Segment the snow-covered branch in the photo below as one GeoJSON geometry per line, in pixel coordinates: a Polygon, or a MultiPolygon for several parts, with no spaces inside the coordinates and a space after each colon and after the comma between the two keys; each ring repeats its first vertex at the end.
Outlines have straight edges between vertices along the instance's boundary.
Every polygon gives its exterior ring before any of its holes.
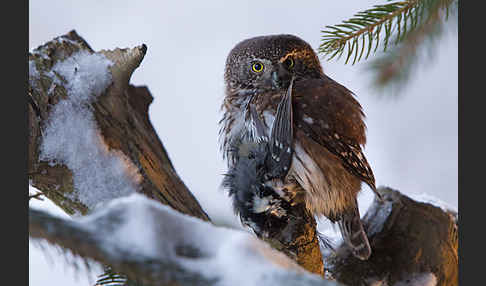
{"type": "Polygon", "coordinates": [[[110,265],[113,269],[126,275],[131,279],[141,281],[146,285],[310,285],[334,286],[339,284],[333,281],[326,281],[317,275],[307,272],[289,258],[248,233],[226,228],[214,226],[208,222],[179,213],[168,207],[138,194],[134,194],[127,197],[115,199],[103,208],[89,215],[70,220],[54,217],[42,211],[29,209],[29,234],[32,239],[42,239],[68,250],[81,257],[110,265]]]}

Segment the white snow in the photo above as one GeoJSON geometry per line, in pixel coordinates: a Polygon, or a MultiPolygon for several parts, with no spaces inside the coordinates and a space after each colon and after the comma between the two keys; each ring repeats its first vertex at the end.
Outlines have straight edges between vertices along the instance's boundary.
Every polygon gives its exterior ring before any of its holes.
{"type": "MultiPolygon", "coordinates": [[[[183,266],[182,267],[209,279],[218,279],[217,285],[262,285],[262,281],[266,281],[265,285],[274,285],[268,282],[275,277],[300,272],[300,268],[282,253],[277,253],[265,244],[246,232],[220,227],[216,227],[207,222],[180,213],[167,206],[163,205],[140,194],[135,193],[127,197],[115,199],[88,216],[80,217],[74,220],[84,228],[100,234],[101,245],[116,257],[123,250],[123,255],[127,255],[125,251],[134,254],[142,255],[141,259],[154,259],[151,261],[163,261],[183,266]],[[195,256],[181,254],[178,250],[185,247],[192,249],[195,256]],[[110,230],[109,225],[115,225],[116,229],[110,230]],[[111,235],[105,236],[107,230],[111,235]],[[106,231],[100,232],[101,227],[106,231]]],[[[311,274],[305,275],[304,279],[321,279],[311,274]]]]}
{"type": "MultiPolygon", "coordinates": [[[[76,218],[75,221],[79,222],[84,227],[95,232],[104,229],[111,234],[103,238],[104,242],[103,247],[115,256],[119,254],[118,250],[120,246],[125,249],[129,249],[132,253],[148,257],[153,256],[160,251],[157,246],[157,236],[156,231],[158,228],[154,219],[148,207],[150,204],[145,202],[150,199],[148,199],[136,193],[131,195],[112,200],[96,211],[89,215],[76,218]],[[105,218],[111,213],[111,215],[116,214],[117,221],[113,221],[105,218]]],[[[169,249],[171,241],[164,241],[169,249]]]]}
{"type": "Polygon", "coordinates": [[[89,52],[83,50],[60,62],[56,63],[52,69],[63,77],[63,79],[67,81],[66,86],[67,87],[70,100],[79,103],[87,103],[102,93],[111,82],[111,75],[109,68],[113,63],[102,54],[92,54],[89,52]]]}
{"type": "Polygon", "coordinates": [[[420,193],[422,194],[417,194],[407,195],[411,198],[417,201],[431,204],[442,209],[443,211],[447,212],[451,211],[457,213],[459,213],[458,212],[457,208],[453,207],[452,205],[448,204],[433,196],[425,193],[420,193]]]}
{"type": "Polygon", "coordinates": [[[54,76],[53,82],[62,84],[66,87],[68,98],[60,101],[52,109],[43,133],[44,137],[40,147],[40,160],[49,161],[50,165],[65,164],[73,173],[74,190],[73,197],[78,199],[90,209],[94,208],[99,204],[114,198],[127,195],[134,192],[140,179],[137,169],[121,152],[108,150],[97,128],[91,108],[91,102],[98,96],[110,85],[112,80],[109,68],[113,63],[104,56],[83,51],[73,55],[62,62],[56,63],[49,75],[54,76]],[[63,77],[61,78],[56,77],[55,73],[63,77]]]}

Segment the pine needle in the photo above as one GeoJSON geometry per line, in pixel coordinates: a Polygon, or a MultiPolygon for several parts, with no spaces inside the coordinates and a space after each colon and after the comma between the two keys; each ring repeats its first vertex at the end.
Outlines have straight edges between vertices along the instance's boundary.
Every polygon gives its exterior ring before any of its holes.
{"type": "Polygon", "coordinates": [[[346,50],[347,52],[345,63],[352,62],[353,65],[361,60],[366,49],[366,54],[365,59],[368,59],[371,53],[376,53],[381,43],[384,53],[389,49],[390,45],[396,46],[403,42],[409,34],[416,30],[423,29],[421,26],[426,24],[430,14],[434,12],[437,7],[446,10],[446,17],[443,17],[444,21],[448,18],[449,11],[452,4],[459,0],[409,0],[407,1],[399,1],[380,5],[376,5],[372,8],[357,13],[351,18],[333,26],[326,26],[322,33],[322,42],[318,50],[322,55],[327,56],[327,60],[331,60],[337,56],[338,60],[346,50]],[[353,61],[349,59],[354,52],[353,61]],[[372,51],[373,44],[376,45],[372,51]],[[392,37],[395,41],[390,41],[392,37]],[[360,50],[358,57],[358,50],[360,50]],[[362,37],[361,41],[358,40],[362,37]]]}

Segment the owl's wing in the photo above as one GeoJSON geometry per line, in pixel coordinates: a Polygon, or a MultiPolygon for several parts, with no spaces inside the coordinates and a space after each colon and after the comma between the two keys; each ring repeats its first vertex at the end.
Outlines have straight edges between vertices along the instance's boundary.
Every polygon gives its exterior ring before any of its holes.
{"type": "Polygon", "coordinates": [[[294,90],[294,123],[296,127],[313,140],[326,148],[341,159],[344,167],[350,172],[369,185],[372,190],[380,197],[376,190],[374,175],[360,147],[366,143],[364,116],[361,106],[348,89],[331,79],[327,77],[323,79],[307,80],[296,82],[294,90]]]}

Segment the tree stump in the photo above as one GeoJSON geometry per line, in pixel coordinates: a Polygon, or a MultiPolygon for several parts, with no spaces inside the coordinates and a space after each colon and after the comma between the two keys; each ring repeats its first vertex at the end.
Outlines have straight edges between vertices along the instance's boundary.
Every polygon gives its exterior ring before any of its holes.
{"type": "MultiPolygon", "coordinates": [[[[29,54],[29,75],[28,106],[29,128],[28,163],[29,181],[31,185],[42,191],[44,195],[50,199],[69,214],[81,213],[86,214],[90,208],[81,201],[75,191],[72,171],[64,164],[55,164],[40,159],[40,146],[43,139],[43,131],[48,123],[49,116],[54,106],[68,97],[67,92],[69,82],[53,70],[54,65],[63,61],[80,52],[103,55],[114,63],[110,68],[112,79],[112,84],[87,107],[92,111],[96,126],[99,131],[101,148],[118,156],[137,173],[136,178],[137,191],[164,204],[168,205],[179,211],[206,220],[210,219],[176,173],[169,158],[148,117],[148,108],[153,99],[147,87],[137,87],[129,84],[129,80],[133,72],[140,64],[147,50],[145,45],[130,49],[116,49],[112,51],[102,51],[95,53],[85,41],[74,30],[67,34],[57,38],[39,47],[29,54]]],[[[85,168],[91,168],[88,161],[85,168]]]]}
{"type": "Polygon", "coordinates": [[[343,246],[337,249],[336,253],[326,258],[324,262],[331,275],[338,281],[348,285],[432,285],[449,286],[458,285],[458,214],[451,210],[444,210],[429,203],[419,202],[389,188],[378,188],[384,199],[383,204],[376,199],[363,218],[364,227],[367,233],[373,253],[368,260],[364,261],[357,259],[343,246]]]}

